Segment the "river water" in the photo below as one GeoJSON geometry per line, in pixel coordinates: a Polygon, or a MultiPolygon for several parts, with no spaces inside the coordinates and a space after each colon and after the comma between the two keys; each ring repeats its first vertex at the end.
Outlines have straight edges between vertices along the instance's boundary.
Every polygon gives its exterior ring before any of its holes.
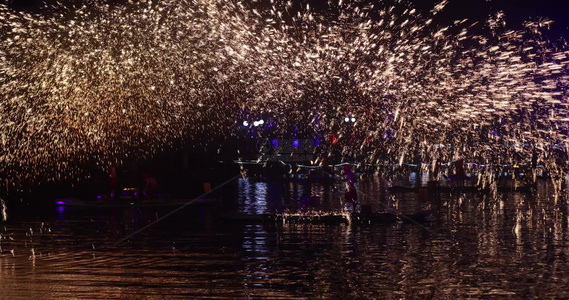
{"type": "Polygon", "coordinates": [[[117,242],[163,216],[176,207],[73,207],[55,206],[39,211],[33,207],[22,212],[8,212],[9,220],[0,226],[0,299],[105,299],[109,298],[138,299],[232,299],[236,298],[299,299],[432,299],[501,297],[506,298],[569,298],[569,239],[567,197],[561,194],[556,201],[547,182],[540,182],[536,194],[500,193],[496,196],[470,193],[443,193],[435,195],[420,193],[382,194],[382,185],[376,179],[359,183],[361,202],[376,211],[389,207],[406,212],[430,209],[435,211],[429,222],[422,224],[403,222],[388,224],[260,224],[225,221],[221,215],[230,211],[253,214],[284,211],[335,210],[340,208],[341,188],[303,182],[268,182],[242,178],[234,181],[215,195],[222,200],[220,206],[190,206],[143,230],[124,242],[117,242]]]}

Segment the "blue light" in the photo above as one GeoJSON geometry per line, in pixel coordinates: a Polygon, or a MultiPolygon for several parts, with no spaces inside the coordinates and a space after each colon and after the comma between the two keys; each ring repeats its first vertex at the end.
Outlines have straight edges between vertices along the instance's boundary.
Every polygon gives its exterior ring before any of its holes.
{"type": "Polygon", "coordinates": [[[300,140],[295,139],[295,141],[294,139],[292,143],[293,147],[297,148],[295,147],[299,147],[300,142],[298,141],[300,140]]]}
{"type": "Polygon", "coordinates": [[[278,140],[276,139],[272,139],[271,142],[272,147],[274,148],[278,148],[279,144],[278,140]]]}
{"type": "Polygon", "coordinates": [[[320,139],[319,137],[315,137],[314,141],[314,145],[317,147],[318,147],[320,143],[320,139]]]}

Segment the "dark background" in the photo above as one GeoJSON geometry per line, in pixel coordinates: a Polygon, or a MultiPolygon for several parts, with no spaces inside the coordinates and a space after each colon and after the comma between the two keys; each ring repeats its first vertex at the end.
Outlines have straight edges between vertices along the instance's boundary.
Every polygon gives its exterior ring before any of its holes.
{"type": "MultiPolygon", "coordinates": [[[[551,30],[558,34],[566,33],[569,27],[569,21],[566,20],[569,13],[569,1],[561,0],[449,0],[449,3],[440,15],[440,22],[448,22],[458,19],[469,18],[475,20],[483,20],[490,14],[500,11],[505,12],[507,22],[509,28],[519,28],[524,21],[531,18],[542,17],[546,17],[556,21],[551,30]]],[[[0,3],[8,4],[12,8],[31,11],[42,11],[40,10],[57,2],[54,0],[1,0],[0,3]]],[[[440,0],[410,0],[414,7],[425,12],[429,11],[440,0]]],[[[93,0],[60,0],[59,2],[70,8],[74,6],[87,5],[94,2],[93,0]]],[[[308,4],[317,9],[327,6],[327,1],[317,0],[301,0],[294,3],[308,4]]],[[[106,3],[119,5],[128,2],[128,0],[107,0],[106,3]]],[[[382,3],[389,4],[393,0],[387,0],[383,1],[369,1],[380,7],[382,3]]],[[[261,5],[268,5],[269,1],[262,0],[261,5]]]]}

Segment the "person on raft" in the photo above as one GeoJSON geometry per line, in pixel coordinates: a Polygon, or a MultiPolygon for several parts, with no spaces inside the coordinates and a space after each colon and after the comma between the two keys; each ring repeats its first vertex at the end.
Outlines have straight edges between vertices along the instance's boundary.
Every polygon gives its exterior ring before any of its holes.
{"type": "Polygon", "coordinates": [[[351,170],[350,165],[344,165],[344,173],[346,177],[345,201],[346,207],[350,212],[356,212],[357,204],[357,190],[355,184],[356,178],[355,180],[355,175],[351,170]]]}
{"type": "Polygon", "coordinates": [[[158,184],[155,178],[154,178],[148,173],[144,173],[143,176],[145,183],[145,185],[143,189],[143,194],[147,196],[147,200],[154,200],[157,196],[158,188],[158,184]]]}

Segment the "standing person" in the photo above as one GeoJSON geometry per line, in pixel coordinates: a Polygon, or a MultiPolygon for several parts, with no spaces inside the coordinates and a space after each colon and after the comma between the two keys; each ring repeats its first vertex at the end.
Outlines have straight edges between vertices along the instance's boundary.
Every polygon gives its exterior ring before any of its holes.
{"type": "Polygon", "coordinates": [[[437,182],[440,180],[441,166],[442,165],[440,157],[435,160],[435,162],[432,169],[432,180],[436,182],[437,182]]]}
{"type": "Polygon", "coordinates": [[[441,174],[442,160],[442,156],[443,158],[442,152],[440,148],[438,148],[435,153],[436,157],[431,169],[431,173],[432,175],[431,180],[436,182],[440,181],[441,174]]]}
{"type": "Polygon", "coordinates": [[[117,167],[117,163],[115,162],[113,162],[110,166],[108,171],[109,175],[109,181],[111,197],[115,197],[116,195],[117,190],[118,186],[118,178],[116,169],[117,167]]]}
{"type": "Polygon", "coordinates": [[[351,207],[351,213],[356,212],[357,204],[357,191],[355,185],[355,176],[351,170],[350,165],[345,164],[347,165],[344,165],[344,172],[346,176],[346,180],[345,201],[347,205],[349,211],[351,207]]]}
{"type": "Polygon", "coordinates": [[[467,179],[467,176],[466,171],[464,166],[465,162],[464,158],[455,155],[456,159],[456,160],[452,162],[451,163],[451,168],[454,169],[454,173],[452,173],[451,179],[458,180],[463,180],[467,179]]]}
{"type": "Polygon", "coordinates": [[[455,175],[457,179],[466,179],[467,177],[467,175],[464,166],[464,159],[461,158],[454,162],[455,171],[455,175]]]}
{"type": "Polygon", "coordinates": [[[448,177],[456,183],[454,184],[461,187],[465,185],[465,180],[471,179],[467,176],[466,171],[464,166],[465,162],[464,158],[459,157],[458,159],[451,163],[451,165],[454,170],[454,174],[448,177]]]}
{"type": "Polygon", "coordinates": [[[158,184],[155,178],[153,178],[149,173],[145,173],[144,172],[143,177],[145,181],[145,186],[143,190],[143,193],[148,196],[149,200],[154,198],[157,194],[158,188],[158,184]]]}

